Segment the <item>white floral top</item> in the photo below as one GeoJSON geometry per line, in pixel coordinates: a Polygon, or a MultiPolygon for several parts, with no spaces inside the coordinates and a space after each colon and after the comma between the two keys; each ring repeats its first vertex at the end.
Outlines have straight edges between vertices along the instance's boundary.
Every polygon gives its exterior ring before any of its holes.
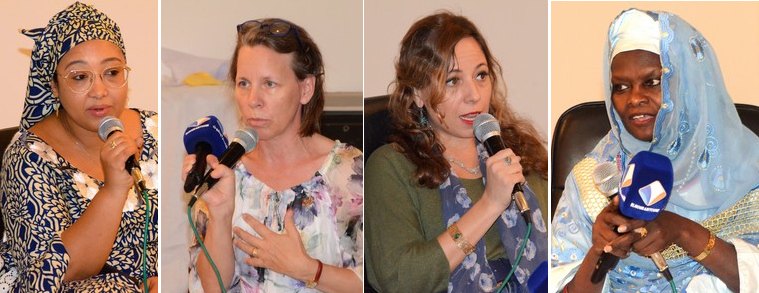
{"type": "Polygon", "coordinates": [[[110,255],[105,264],[113,269],[83,280],[64,283],[63,278],[70,259],[60,237],[61,233],[79,219],[104,183],[82,172],[61,156],[39,137],[28,131],[18,133],[4,154],[0,191],[5,228],[5,241],[0,248],[0,292],[11,290],[17,292],[57,292],[61,291],[92,292],[133,292],[142,288],[138,286],[142,278],[142,254],[147,253],[149,277],[157,276],[157,244],[158,238],[157,219],[158,175],[156,171],[158,163],[157,122],[158,116],[154,111],[139,111],[144,143],[139,160],[151,204],[151,223],[149,227],[147,252],[142,250],[145,216],[144,200],[131,189],[123,208],[122,220],[110,255]]]}
{"type": "MultiPolygon", "coordinates": [[[[254,235],[259,236],[242,218],[243,213],[250,214],[273,231],[280,233],[284,230],[284,217],[287,207],[298,197],[303,199],[301,208],[295,205],[294,222],[299,231],[307,253],[325,264],[354,270],[359,277],[363,277],[363,155],[361,151],[338,141],[322,166],[310,180],[283,191],[275,191],[248,173],[242,164],[238,164],[234,169],[236,176],[236,188],[235,211],[233,217],[233,226],[237,226],[254,235]]],[[[235,274],[229,292],[319,292],[313,289],[307,289],[303,282],[269,270],[265,270],[263,282],[259,282],[259,276],[256,269],[246,264],[244,260],[250,256],[235,247],[235,274]]],[[[198,255],[202,252],[196,240],[190,248],[191,257],[189,287],[191,292],[204,292],[195,267],[198,255]]],[[[200,235],[205,235],[205,226],[207,219],[205,205],[199,204],[194,213],[194,219],[200,235]]]]}

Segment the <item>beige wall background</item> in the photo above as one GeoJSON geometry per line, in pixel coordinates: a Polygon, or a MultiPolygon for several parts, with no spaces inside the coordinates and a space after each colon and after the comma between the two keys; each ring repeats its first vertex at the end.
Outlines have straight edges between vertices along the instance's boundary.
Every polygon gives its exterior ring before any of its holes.
{"type": "Polygon", "coordinates": [[[283,18],[292,21],[307,30],[321,50],[325,62],[326,80],[325,86],[328,92],[362,92],[362,1],[348,0],[308,1],[254,1],[248,0],[210,1],[163,0],[161,4],[161,46],[198,56],[229,60],[235,47],[236,25],[248,20],[269,17],[283,18]]]}
{"type": "MultiPolygon", "coordinates": [[[[69,6],[75,0],[50,0],[44,1],[0,1],[0,65],[0,80],[2,84],[0,88],[0,128],[11,127],[19,124],[25,96],[30,64],[30,55],[34,44],[31,39],[19,33],[17,29],[45,27],[53,15],[69,6]]],[[[132,69],[129,82],[129,106],[158,111],[158,79],[160,67],[158,61],[158,3],[151,1],[123,1],[87,0],[86,3],[92,5],[118,23],[122,31],[127,53],[128,64],[132,69]]]]}
{"type": "Polygon", "coordinates": [[[395,74],[394,63],[399,53],[401,40],[413,22],[442,8],[467,17],[476,24],[484,36],[492,53],[502,66],[507,90],[508,103],[524,117],[531,119],[538,130],[544,137],[548,130],[547,121],[548,97],[548,42],[548,1],[441,1],[435,0],[413,1],[398,0],[376,1],[365,0],[364,8],[364,96],[369,97],[387,94],[389,85],[395,74]]]}
{"type": "Polygon", "coordinates": [[[623,10],[633,7],[648,10],[664,10],[678,15],[700,31],[715,49],[727,88],[734,102],[759,105],[759,92],[755,89],[759,82],[759,2],[551,2],[551,128],[552,132],[560,115],[573,105],[588,101],[603,101],[602,69],[603,53],[608,27],[613,19],[623,10]]]}

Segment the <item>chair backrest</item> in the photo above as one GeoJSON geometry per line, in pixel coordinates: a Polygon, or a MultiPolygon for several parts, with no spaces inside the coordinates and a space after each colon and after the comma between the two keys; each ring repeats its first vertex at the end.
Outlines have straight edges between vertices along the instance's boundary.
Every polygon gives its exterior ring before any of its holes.
{"type": "MultiPolygon", "coordinates": [[[[610,128],[605,108],[604,102],[597,101],[579,104],[567,110],[560,116],[553,134],[551,157],[552,166],[551,189],[551,211],[555,211],[556,206],[564,190],[564,183],[572,168],[590,152],[603,136],[607,134],[610,128]]],[[[734,104],[743,124],[759,136],[759,106],[744,104],[734,104]]]]}
{"type": "MultiPolygon", "coordinates": [[[[0,166],[2,166],[2,161],[5,150],[10,143],[15,134],[18,132],[18,127],[12,127],[8,128],[0,129],[0,166]]],[[[0,210],[0,240],[3,236],[4,230],[4,224],[2,216],[2,212],[0,210]]]]}
{"type": "Polygon", "coordinates": [[[387,143],[387,139],[392,130],[391,121],[388,108],[389,96],[387,95],[365,98],[364,101],[364,157],[366,162],[374,150],[387,143]]]}

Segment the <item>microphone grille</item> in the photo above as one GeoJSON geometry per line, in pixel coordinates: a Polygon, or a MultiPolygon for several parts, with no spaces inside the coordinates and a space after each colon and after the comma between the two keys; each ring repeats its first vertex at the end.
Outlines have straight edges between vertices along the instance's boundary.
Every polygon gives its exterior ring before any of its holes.
{"type": "Polygon", "coordinates": [[[246,127],[239,129],[235,132],[235,136],[232,142],[237,142],[243,146],[246,154],[256,147],[258,140],[258,135],[256,131],[251,126],[246,126],[246,127]]]}
{"type": "Polygon", "coordinates": [[[500,127],[498,122],[493,115],[486,113],[481,113],[475,117],[473,124],[474,128],[474,134],[476,138],[480,141],[484,141],[490,137],[495,134],[500,136],[500,127]]]}
{"type": "Polygon", "coordinates": [[[110,134],[114,131],[123,131],[123,125],[119,119],[115,117],[111,116],[106,116],[101,122],[98,128],[98,132],[99,136],[102,140],[106,140],[110,134]]]}
{"type": "Polygon", "coordinates": [[[607,161],[598,164],[593,170],[592,174],[594,183],[597,189],[603,193],[607,197],[612,195],[618,192],[619,183],[621,179],[621,174],[616,165],[612,162],[607,161]]]}

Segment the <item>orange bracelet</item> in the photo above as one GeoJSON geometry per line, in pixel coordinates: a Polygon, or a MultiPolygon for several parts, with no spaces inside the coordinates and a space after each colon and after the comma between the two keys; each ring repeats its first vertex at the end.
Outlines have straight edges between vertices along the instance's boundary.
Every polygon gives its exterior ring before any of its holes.
{"type": "Polygon", "coordinates": [[[323,263],[319,260],[317,259],[318,264],[318,268],[315,277],[311,280],[307,282],[306,283],[306,287],[312,289],[316,287],[319,281],[322,271],[323,267],[323,263]]]}

